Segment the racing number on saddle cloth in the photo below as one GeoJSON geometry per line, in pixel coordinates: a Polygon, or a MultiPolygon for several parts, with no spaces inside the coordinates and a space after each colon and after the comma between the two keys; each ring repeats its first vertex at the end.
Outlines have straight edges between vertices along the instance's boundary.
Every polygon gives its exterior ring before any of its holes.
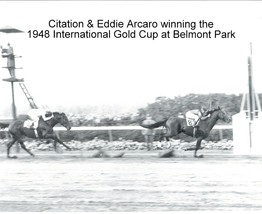
{"type": "Polygon", "coordinates": [[[31,129],[35,129],[34,128],[36,129],[38,126],[38,120],[37,122],[29,119],[25,120],[27,121],[24,121],[23,127],[31,129]]]}
{"type": "Polygon", "coordinates": [[[187,126],[193,126],[195,123],[195,119],[193,118],[186,118],[187,124],[187,126]]]}
{"type": "Polygon", "coordinates": [[[25,122],[24,120],[24,127],[27,128],[31,128],[33,124],[34,121],[33,121],[29,119],[28,118],[25,122]]]}

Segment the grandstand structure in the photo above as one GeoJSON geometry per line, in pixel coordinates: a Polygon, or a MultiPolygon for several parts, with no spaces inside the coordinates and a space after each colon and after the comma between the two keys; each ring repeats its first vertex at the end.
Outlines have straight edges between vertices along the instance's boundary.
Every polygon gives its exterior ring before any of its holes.
{"type": "MultiPolygon", "coordinates": [[[[22,68],[17,68],[15,64],[15,59],[22,56],[17,56],[14,54],[14,50],[10,43],[8,43],[6,48],[1,47],[2,51],[1,52],[2,59],[3,58],[7,60],[7,66],[1,67],[8,70],[11,77],[3,79],[3,81],[8,82],[10,82],[11,86],[12,100],[12,118],[14,121],[17,117],[15,101],[15,83],[19,83],[20,87],[28,101],[31,108],[37,108],[37,106],[35,103],[33,98],[26,87],[24,81],[24,79],[20,79],[16,77],[16,69],[20,69],[22,68]]],[[[5,26],[7,27],[0,28],[0,32],[3,33],[23,33],[23,31],[17,29],[9,26],[5,26]]],[[[10,121],[0,121],[0,122],[5,123],[10,123],[10,121]]]]}

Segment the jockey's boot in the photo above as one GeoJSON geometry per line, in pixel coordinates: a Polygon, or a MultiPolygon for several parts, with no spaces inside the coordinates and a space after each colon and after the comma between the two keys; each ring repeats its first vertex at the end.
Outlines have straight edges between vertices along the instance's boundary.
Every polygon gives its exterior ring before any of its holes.
{"type": "Polygon", "coordinates": [[[36,138],[39,138],[38,131],[37,133],[37,128],[34,128],[34,130],[36,138]]]}
{"type": "Polygon", "coordinates": [[[196,131],[197,128],[195,127],[193,127],[193,137],[195,137],[196,131]]]}
{"type": "Polygon", "coordinates": [[[193,137],[197,136],[196,135],[197,130],[199,126],[195,123],[193,126],[193,137]]]}
{"type": "Polygon", "coordinates": [[[36,138],[40,138],[39,137],[37,130],[38,125],[38,121],[34,121],[33,123],[33,127],[35,134],[36,138]]]}

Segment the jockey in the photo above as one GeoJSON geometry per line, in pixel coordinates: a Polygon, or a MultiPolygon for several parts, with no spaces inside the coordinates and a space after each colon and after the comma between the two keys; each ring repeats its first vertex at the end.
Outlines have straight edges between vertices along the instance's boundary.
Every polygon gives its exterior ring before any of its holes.
{"type": "Polygon", "coordinates": [[[39,124],[38,125],[40,117],[42,116],[43,120],[46,121],[52,118],[53,116],[52,112],[50,110],[40,109],[30,109],[28,113],[29,118],[33,121],[32,126],[33,130],[34,129],[36,136],[37,137],[38,137],[37,130],[36,130],[39,124]]]}
{"type": "Polygon", "coordinates": [[[205,120],[211,116],[210,113],[213,109],[213,107],[217,102],[217,100],[211,100],[209,104],[209,109],[208,109],[202,104],[201,104],[199,109],[197,109],[191,110],[186,113],[186,118],[193,120],[193,124],[189,124],[194,128],[193,134],[195,137],[196,128],[197,130],[198,125],[197,125],[200,120],[205,120]]]}
{"type": "Polygon", "coordinates": [[[202,104],[199,109],[195,109],[191,110],[186,113],[186,118],[189,118],[193,120],[193,124],[190,124],[194,127],[196,126],[200,119],[201,120],[206,120],[209,116],[210,118],[210,114],[207,114],[208,111],[207,110],[202,104]]]}

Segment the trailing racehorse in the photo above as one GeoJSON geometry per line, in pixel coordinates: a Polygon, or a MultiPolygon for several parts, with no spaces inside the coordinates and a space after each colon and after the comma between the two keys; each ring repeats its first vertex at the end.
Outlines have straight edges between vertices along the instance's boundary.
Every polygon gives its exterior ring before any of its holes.
{"type": "Polygon", "coordinates": [[[167,130],[163,137],[164,137],[168,140],[169,137],[172,137],[178,135],[179,133],[183,133],[189,136],[194,137],[197,139],[196,148],[195,147],[194,157],[203,157],[203,155],[197,155],[197,152],[201,145],[201,141],[206,138],[207,138],[210,132],[218,120],[220,119],[226,122],[230,122],[231,120],[230,118],[225,111],[223,111],[219,106],[218,108],[213,110],[209,112],[210,116],[208,119],[204,120],[200,120],[198,127],[194,136],[194,128],[191,126],[187,126],[186,119],[184,118],[176,117],[172,116],[166,120],[161,121],[154,124],[148,125],[140,124],[142,127],[151,129],[156,128],[162,126],[164,126],[167,130]]]}
{"type": "MultiPolygon", "coordinates": [[[[53,112],[53,117],[45,122],[42,117],[40,117],[39,122],[39,124],[37,128],[37,132],[40,139],[53,139],[54,141],[54,146],[56,147],[57,142],[61,144],[65,147],[70,150],[70,148],[61,141],[55,134],[53,130],[53,128],[56,124],[60,124],[66,128],[68,130],[72,129],[68,119],[64,113],[53,112]]],[[[32,156],[34,156],[34,154],[29,151],[25,146],[23,140],[24,137],[34,138],[36,139],[37,138],[34,130],[35,129],[26,127],[24,125],[25,120],[14,120],[9,126],[8,131],[12,137],[12,140],[8,143],[7,148],[7,157],[10,158],[16,158],[16,156],[10,156],[10,148],[15,144],[13,143],[18,142],[20,144],[22,148],[32,156]]]]}

